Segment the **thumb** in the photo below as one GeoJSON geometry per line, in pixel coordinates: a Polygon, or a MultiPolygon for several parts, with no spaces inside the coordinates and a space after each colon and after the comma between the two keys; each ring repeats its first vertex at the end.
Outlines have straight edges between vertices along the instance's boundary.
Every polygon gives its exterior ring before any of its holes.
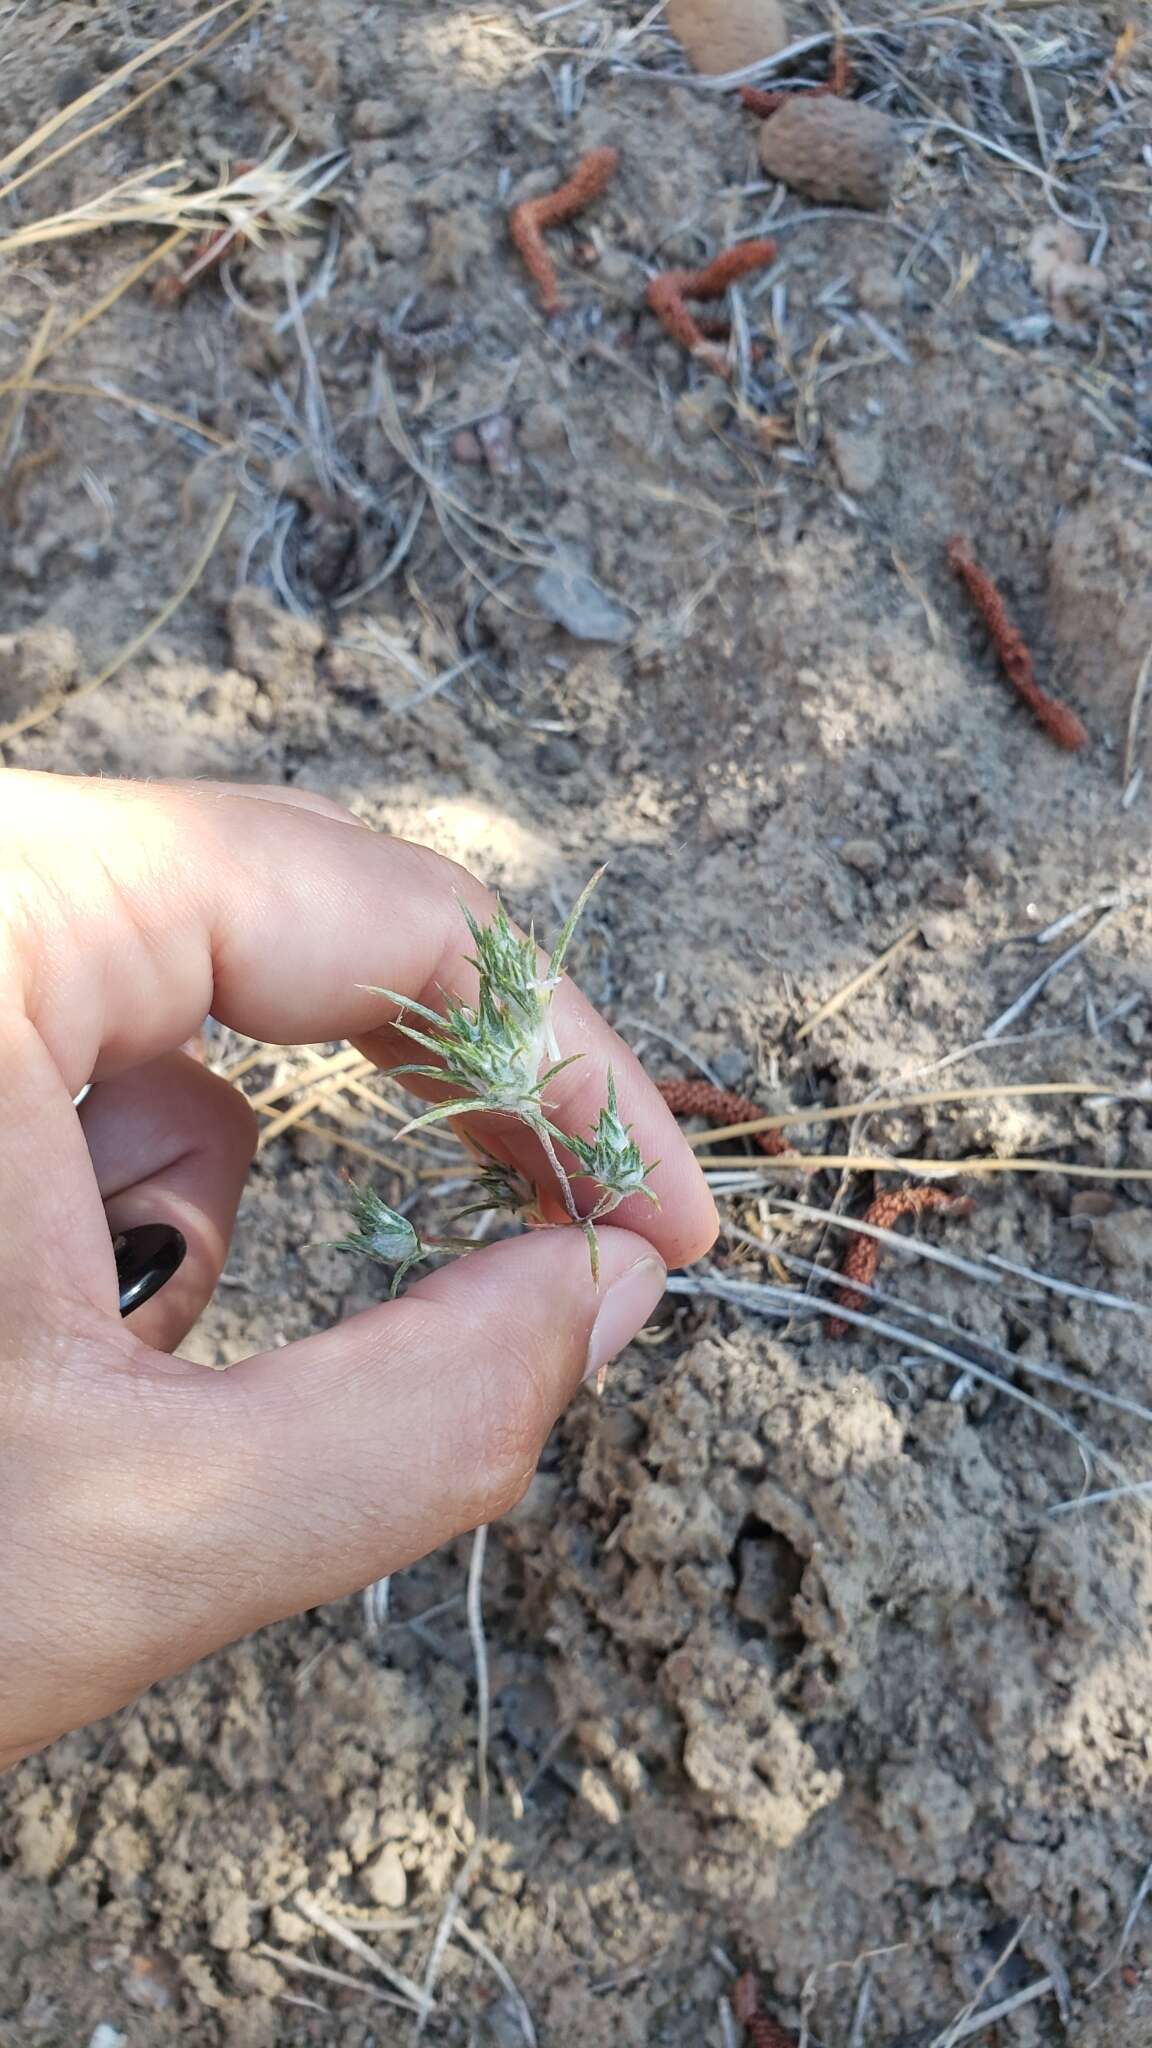
{"type": "Polygon", "coordinates": [[[600,1230],[600,1286],[593,1283],[587,1246],[580,1231],[556,1227],[478,1251],[391,1301],[316,1336],[216,1375],[134,1344],[120,1324],[111,1345],[89,1344],[69,1370],[85,1391],[63,1411],[77,1428],[60,1441],[61,1401],[30,1396],[21,1413],[11,1526],[52,1540],[24,1539],[28,1568],[4,1616],[5,1668],[0,1674],[0,1763],[123,1704],[147,1685],[258,1626],[358,1589],[418,1558],[456,1534],[499,1516],[521,1496],[557,1414],[586,1377],[599,1371],[642,1326],[664,1291],[665,1269],[647,1241],[621,1228],[600,1230]]]}
{"type": "Polygon", "coordinates": [[[266,1358],[249,1360],[228,1375],[221,1391],[234,1392],[245,1419],[244,1431],[229,1429],[234,1485],[245,1462],[253,1476],[275,1468],[283,1513],[273,1546],[252,1569],[253,1598],[270,1596],[281,1614],[354,1590],[462,1532],[499,1517],[523,1495],[555,1419],[585,1379],[593,1379],[641,1329],[665,1292],[666,1268],[645,1239],[621,1228],[601,1228],[598,1285],[582,1232],[565,1227],[539,1230],[470,1254],[426,1278],[398,1299],[266,1358]]]}

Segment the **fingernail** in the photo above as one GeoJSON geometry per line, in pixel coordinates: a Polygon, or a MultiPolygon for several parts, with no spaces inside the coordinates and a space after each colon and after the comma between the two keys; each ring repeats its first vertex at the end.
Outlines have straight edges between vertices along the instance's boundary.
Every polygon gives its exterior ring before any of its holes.
{"type": "Polygon", "coordinates": [[[171,1225],[153,1224],[133,1227],[115,1235],[113,1243],[119,1289],[120,1317],[126,1317],[153,1297],[175,1273],[183,1261],[187,1247],[182,1234],[171,1225]]]}
{"type": "Polygon", "coordinates": [[[605,1296],[592,1329],[584,1378],[585,1382],[598,1376],[644,1326],[665,1292],[667,1276],[663,1263],[654,1256],[643,1259],[614,1283],[605,1296]]]}

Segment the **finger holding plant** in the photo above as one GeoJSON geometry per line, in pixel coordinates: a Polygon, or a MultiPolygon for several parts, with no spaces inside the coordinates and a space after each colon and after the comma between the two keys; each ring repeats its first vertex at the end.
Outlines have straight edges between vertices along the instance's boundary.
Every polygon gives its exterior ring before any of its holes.
{"type": "MultiPolygon", "coordinates": [[[[579,917],[603,870],[582,890],[545,965],[531,929],[525,938],[515,931],[501,902],[486,926],[462,905],[475,950],[468,958],[479,979],[474,1004],[447,992],[442,1012],[387,989],[372,989],[398,1006],[394,1027],[427,1057],[393,1068],[394,1073],[446,1085],[449,1097],[411,1119],[399,1136],[454,1117],[488,1114],[515,1120],[535,1137],[552,1172],[569,1220],[585,1231],[595,1278],[599,1274],[595,1225],[633,1195],[660,1206],[646,1179],[650,1172],[620,1115],[614,1073],[606,1069],[606,1097],[590,1135],[567,1134],[553,1122],[547,1090],[557,1075],[583,1055],[561,1056],[551,1010],[563,977],[563,964],[579,917]],[[591,1208],[581,1211],[572,1181],[590,1182],[591,1208]],[[558,1147],[572,1154],[576,1166],[564,1166],[558,1147]]],[[[370,1193],[357,1192],[352,1206],[358,1232],[340,1245],[395,1266],[394,1294],[413,1265],[437,1251],[472,1249],[471,1240],[420,1240],[410,1223],[370,1193]]],[[[460,1214],[503,1210],[530,1224],[542,1222],[542,1190],[491,1154],[476,1180],[476,1197],[460,1214]]]]}

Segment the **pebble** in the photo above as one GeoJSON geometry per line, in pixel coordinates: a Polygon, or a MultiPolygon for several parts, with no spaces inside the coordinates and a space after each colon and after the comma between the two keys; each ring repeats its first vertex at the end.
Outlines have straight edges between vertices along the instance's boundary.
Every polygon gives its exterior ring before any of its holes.
{"type": "Polygon", "coordinates": [[[379,255],[405,263],[412,262],[423,252],[426,240],[426,230],[415,202],[415,182],[410,172],[402,165],[388,164],[373,171],[365,182],[358,201],[358,214],[360,222],[379,255]]]}
{"type": "Polygon", "coordinates": [[[13,634],[0,636],[0,717],[16,716],[38,704],[41,700],[67,690],[75,679],[79,664],[78,650],[73,634],[65,626],[44,622],[13,634]]]}
{"type": "Polygon", "coordinates": [[[360,1880],[375,1904],[388,1909],[401,1909],[407,1901],[407,1876],[398,1850],[392,1846],[385,1846],[377,1857],[360,1872],[360,1880]]]}
{"type": "Polygon", "coordinates": [[[870,264],[857,277],[855,287],[858,303],[866,310],[882,318],[900,312],[904,306],[906,293],[905,283],[898,273],[881,264],[870,264]]]}
{"type": "Polygon", "coordinates": [[[778,0],[668,0],[666,16],[669,31],[680,41],[696,71],[716,75],[734,71],[774,55],[789,43],[788,21],[778,0]]]}
{"type": "Polygon", "coordinates": [[[746,1079],[748,1068],[748,1056],[740,1047],[730,1047],[722,1050],[713,1057],[710,1064],[717,1079],[724,1088],[734,1089],[741,1087],[746,1079]]]}
{"type": "Polygon", "coordinates": [[[611,598],[591,576],[572,560],[559,559],[536,576],[533,588],[534,597],[543,612],[579,640],[620,643],[630,638],[635,628],[634,618],[611,598]]]}
{"type": "Polygon", "coordinates": [[[838,851],[841,861],[869,879],[879,876],[887,866],[888,857],[886,848],[881,841],[862,837],[845,841],[838,851]]]}
{"type": "Polygon", "coordinates": [[[1069,1204],[1069,1214],[1072,1219],[1086,1219],[1097,1220],[1111,1215],[1115,1208],[1115,1197],[1105,1189],[1087,1189],[1072,1195],[1069,1204]]]}
{"type": "Polygon", "coordinates": [[[706,440],[728,415],[732,401],[729,386],[721,377],[710,377],[697,389],[686,393],[675,402],[674,411],[677,427],[682,438],[688,445],[697,445],[706,440]]]}
{"type": "Polygon", "coordinates": [[[1132,1208],[1098,1220],[1093,1231],[1093,1246],[1109,1265],[1118,1268],[1140,1268],[1152,1262],[1152,1209],[1132,1208]]]}
{"type": "Polygon", "coordinates": [[[394,97],[389,99],[364,99],[353,108],[351,120],[351,133],[356,139],[369,140],[382,139],[396,135],[411,125],[419,116],[418,111],[399,98],[394,97]]]}
{"type": "Polygon", "coordinates": [[[828,428],[827,433],[828,445],[841,483],[850,496],[858,498],[867,496],[878,487],[883,478],[887,455],[880,434],[853,429],[828,428]]]}
{"type": "Polygon", "coordinates": [[[582,750],[573,740],[563,737],[554,737],[546,740],[537,748],[535,758],[537,768],[545,775],[567,777],[580,771],[584,759],[582,750]]]}
{"type": "Polygon", "coordinates": [[[564,409],[555,403],[540,401],[527,407],[520,424],[518,437],[521,448],[528,454],[543,455],[566,454],[570,452],[564,409]]]}

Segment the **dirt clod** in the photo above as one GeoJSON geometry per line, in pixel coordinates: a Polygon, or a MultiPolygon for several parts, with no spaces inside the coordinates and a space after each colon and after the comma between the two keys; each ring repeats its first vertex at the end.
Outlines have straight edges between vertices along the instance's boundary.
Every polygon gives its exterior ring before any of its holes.
{"type": "Polygon", "coordinates": [[[899,124],[877,107],[835,97],[796,94],[761,125],[759,144],[761,162],[769,174],[816,202],[880,210],[888,205],[895,189],[906,148],[899,124]]]}
{"type": "Polygon", "coordinates": [[[666,13],[667,25],[683,46],[695,70],[705,73],[719,75],[738,70],[772,56],[789,45],[790,35],[787,19],[779,0],[668,0],[666,13]]]}

